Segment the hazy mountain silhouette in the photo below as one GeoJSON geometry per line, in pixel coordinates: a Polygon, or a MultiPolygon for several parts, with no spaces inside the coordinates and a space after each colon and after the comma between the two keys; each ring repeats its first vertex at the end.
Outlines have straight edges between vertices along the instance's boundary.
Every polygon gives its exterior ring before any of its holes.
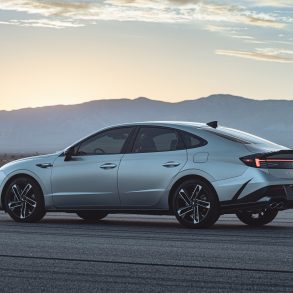
{"type": "Polygon", "coordinates": [[[236,96],[226,95],[213,95],[205,98],[172,103],[152,100],[146,98],[109,100],[97,100],[81,104],[65,106],[61,105],[36,108],[29,108],[11,111],[0,111],[0,153],[9,152],[47,152],[61,149],[78,139],[105,126],[127,122],[150,120],[177,120],[203,122],[218,120],[222,125],[247,131],[287,146],[293,146],[293,101],[283,100],[254,100],[236,96]]]}

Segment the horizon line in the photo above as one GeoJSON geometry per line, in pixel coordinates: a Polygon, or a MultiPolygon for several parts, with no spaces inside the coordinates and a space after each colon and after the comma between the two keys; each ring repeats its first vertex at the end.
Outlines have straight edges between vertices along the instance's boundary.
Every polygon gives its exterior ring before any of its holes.
{"type": "Polygon", "coordinates": [[[144,96],[140,96],[133,98],[108,98],[94,99],[86,101],[80,103],[66,104],[55,104],[39,106],[31,106],[20,108],[10,109],[6,110],[4,109],[0,109],[0,112],[11,112],[31,109],[31,110],[43,108],[66,106],[76,106],[85,104],[93,102],[104,101],[120,101],[124,100],[129,101],[134,101],[138,100],[143,99],[151,101],[166,103],[171,104],[176,104],[203,99],[206,99],[211,98],[217,96],[229,96],[234,98],[238,98],[247,100],[258,101],[293,101],[293,99],[273,99],[267,98],[261,99],[249,98],[244,96],[229,94],[217,93],[219,94],[211,94],[207,96],[198,97],[198,98],[185,99],[173,102],[174,101],[168,101],[160,99],[151,98],[144,96]]]}

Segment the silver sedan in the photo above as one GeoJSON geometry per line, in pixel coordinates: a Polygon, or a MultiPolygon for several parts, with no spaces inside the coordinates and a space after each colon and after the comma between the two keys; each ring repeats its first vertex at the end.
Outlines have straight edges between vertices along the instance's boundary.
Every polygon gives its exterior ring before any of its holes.
{"type": "Polygon", "coordinates": [[[128,213],[173,214],[182,225],[192,228],[209,227],[215,223],[221,214],[235,213],[241,221],[249,225],[263,225],[271,222],[280,210],[291,208],[293,197],[293,151],[285,147],[246,133],[217,125],[217,121],[206,124],[185,122],[145,122],[120,125],[104,129],[81,140],[64,150],[53,154],[27,158],[9,163],[0,169],[0,183],[1,207],[17,222],[33,222],[41,220],[48,211],[59,211],[75,213],[86,221],[99,221],[110,213],[128,213]]]}

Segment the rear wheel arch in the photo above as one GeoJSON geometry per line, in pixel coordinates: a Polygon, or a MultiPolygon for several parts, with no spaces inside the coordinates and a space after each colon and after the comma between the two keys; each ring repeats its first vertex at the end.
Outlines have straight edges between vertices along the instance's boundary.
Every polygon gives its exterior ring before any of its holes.
{"type": "Polygon", "coordinates": [[[205,178],[201,176],[190,174],[192,175],[187,175],[182,177],[175,182],[171,188],[169,192],[168,203],[170,212],[171,211],[173,211],[173,197],[175,192],[179,186],[181,184],[185,181],[192,179],[198,179],[204,181],[214,192],[216,196],[218,201],[219,201],[219,198],[217,193],[215,189],[211,183],[205,178]]]}
{"type": "Polygon", "coordinates": [[[42,188],[39,182],[32,176],[28,174],[24,173],[21,173],[14,175],[10,178],[7,181],[4,186],[2,190],[1,197],[1,202],[2,210],[3,208],[6,212],[5,208],[5,204],[4,199],[5,201],[5,195],[7,191],[7,189],[11,182],[16,179],[22,177],[27,177],[34,181],[35,183],[39,188],[41,192],[43,199],[44,201],[44,193],[42,188]]]}

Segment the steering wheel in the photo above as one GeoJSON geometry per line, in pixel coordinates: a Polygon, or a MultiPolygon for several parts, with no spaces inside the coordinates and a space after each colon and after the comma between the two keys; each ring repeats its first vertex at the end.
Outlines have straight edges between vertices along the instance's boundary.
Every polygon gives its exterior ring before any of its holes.
{"type": "Polygon", "coordinates": [[[100,148],[97,148],[94,150],[96,154],[98,153],[105,154],[105,151],[104,150],[100,148]]]}

